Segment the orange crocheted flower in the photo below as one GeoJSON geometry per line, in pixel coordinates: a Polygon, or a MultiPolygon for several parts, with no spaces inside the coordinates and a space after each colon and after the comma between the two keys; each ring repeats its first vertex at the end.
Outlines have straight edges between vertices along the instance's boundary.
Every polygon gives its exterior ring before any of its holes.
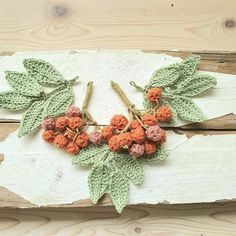
{"type": "Polygon", "coordinates": [[[58,134],[58,136],[57,134],[54,140],[54,144],[58,147],[63,148],[67,145],[68,141],[66,137],[62,134],[58,134]]]}
{"type": "Polygon", "coordinates": [[[72,117],[68,119],[68,127],[72,130],[74,131],[76,129],[80,129],[82,128],[84,123],[83,122],[82,118],[80,117],[72,117]]]}
{"type": "Polygon", "coordinates": [[[76,141],[76,143],[79,147],[83,148],[87,146],[88,146],[89,142],[89,138],[87,133],[85,132],[81,132],[77,137],[75,143],[76,141]]]}
{"type": "Polygon", "coordinates": [[[115,115],[111,118],[110,123],[113,129],[116,130],[120,130],[124,129],[127,124],[128,124],[128,120],[124,115],[118,114],[119,115],[115,115]]]}
{"type": "Polygon", "coordinates": [[[166,140],[166,133],[162,128],[162,135],[161,133],[162,137],[158,142],[155,142],[160,145],[162,145],[166,140]]]}
{"type": "Polygon", "coordinates": [[[147,95],[147,99],[151,102],[157,102],[159,99],[160,101],[160,99],[162,95],[162,90],[159,88],[150,88],[147,92],[146,97],[147,95]]]}
{"type": "Polygon", "coordinates": [[[131,144],[133,140],[132,136],[130,132],[127,132],[119,134],[117,138],[118,138],[118,143],[120,144],[118,144],[120,148],[128,148],[131,144]]]}
{"type": "Polygon", "coordinates": [[[68,123],[68,119],[65,117],[57,117],[56,120],[55,124],[55,128],[59,130],[64,130],[66,127],[68,123]]]}
{"type": "Polygon", "coordinates": [[[53,143],[55,136],[54,132],[51,130],[45,130],[42,134],[42,138],[46,141],[50,143],[53,143]]]}
{"type": "Polygon", "coordinates": [[[113,135],[110,139],[109,138],[108,145],[111,151],[112,150],[114,152],[118,152],[120,149],[118,137],[118,135],[113,135]]]}
{"type": "Polygon", "coordinates": [[[102,136],[104,140],[108,140],[112,137],[113,133],[113,128],[110,126],[105,126],[102,130],[102,136]]]}
{"type": "Polygon", "coordinates": [[[155,115],[151,114],[145,114],[142,119],[143,124],[145,125],[152,126],[157,124],[157,119],[155,115]]]}
{"type": "Polygon", "coordinates": [[[146,155],[150,155],[156,152],[156,144],[154,142],[150,141],[145,141],[144,144],[145,153],[146,155]]]}
{"type": "Polygon", "coordinates": [[[135,119],[131,122],[130,127],[130,129],[133,130],[139,127],[141,127],[141,125],[139,121],[135,119]]]}
{"type": "Polygon", "coordinates": [[[80,149],[76,143],[75,142],[71,142],[67,145],[66,150],[67,152],[72,154],[76,154],[79,153],[80,149]]]}
{"type": "Polygon", "coordinates": [[[144,141],[145,137],[145,133],[144,129],[140,126],[139,127],[135,128],[137,129],[131,130],[132,138],[134,142],[140,144],[144,141]]]}
{"type": "Polygon", "coordinates": [[[170,122],[172,119],[172,114],[171,109],[167,106],[162,106],[156,110],[156,114],[157,112],[156,116],[157,120],[161,122],[170,122]]]}

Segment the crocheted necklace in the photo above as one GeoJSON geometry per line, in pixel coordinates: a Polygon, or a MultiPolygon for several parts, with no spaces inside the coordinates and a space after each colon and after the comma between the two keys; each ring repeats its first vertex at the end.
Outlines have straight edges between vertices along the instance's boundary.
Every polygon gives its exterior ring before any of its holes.
{"type": "Polygon", "coordinates": [[[14,90],[0,93],[0,107],[11,110],[19,110],[26,109],[20,124],[18,135],[21,136],[35,132],[41,126],[44,130],[41,137],[46,141],[74,155],[72,162],[81,166],[91,167],[88,178],[88,185],[92,202],[96,204],[105,194],[109,195],[118,212],[122,212],[128,201],[130,180],[135,184],[141,184],[144,177],[143,164],[148,162],[158,163],[168,157],[163,145],[166,140],[166,132],[159,126],[163,123],[176,123],[177,118],[194,122],[199,122],[205,119],[202,112],[190,98],[196,96],[216,86],[216,79],[212,76],[196,72],[200,57],[192,55],[181,62],[156,70],[149,83],[142,88],[133,81],[129,83],[143,94],[144,111],[137,109],[117,83],[111,81],[111,86],[127,107],[129,116],[128,118],[121,114],[114,115],[110,121],[110,125],[103,127],[99,126],[88,111],[88,106],[92,91],[93,82],[88,82],[82,109],[76,106],[70,106],[73,100],[72,86],[79,77],[69,80],[64,80],[61,74],[51,65],[43,60],[31,59],[25,59],[23,63],[26,70],[26,73],[6,72],[6,79],[14,90]],[[49,93],[43,92],[43,86],[56,87],[49,93]],[[93,131],[89,132],[89,127],[93,127],[93,131]]]}

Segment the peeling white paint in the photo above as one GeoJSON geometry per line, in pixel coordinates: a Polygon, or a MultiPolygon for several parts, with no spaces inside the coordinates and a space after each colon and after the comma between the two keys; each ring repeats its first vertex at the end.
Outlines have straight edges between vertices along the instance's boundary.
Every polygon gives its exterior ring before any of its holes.
{"type": "MultiPolygon", "coordinates": [[[[170,154],[166,161],[155,166],[153,164],[144,166],[145,179],[141,186],[136,186],[131,183],[130,198],[129,204],[145,203],[154,204],[160,202],[167,201],[170,203],[186,203],[209,202],[221,199],[229,199],[236,198],[236,174],[235,170],[236,164],[236,135],[196,136],[188,139],[183,135],[178,135],[169,130],[168,135],[168,140],[165,146],[169,150],[170,154]]],[[[36,137],[26,137],[19,139],[14,131],[5,141],[0,143],[0,153],[4,153],[5,158],[0,167],[0,185],[19,195],[33,203],[39,205],[60,204],[71,203],[75,201],[89,198],[87,183],[88,169],[75,166],[71,164],[71,156],[62,151],[55,148],[41,140],[39,133],[36,137]]]]}
{"type": "MultiPolygon", "coordinates": [[[[43,59],[49,62],[53,65],[63,74],[67,80],[79,75],[81,83],[74,87],[75,101],[77,105],[81,106],[88,81],[94,81],[94,90],[89,109],[97,121],[101,124],[107,124],[111,116],[115,113],[119,113],[128,114],[124,105],[110,87],[110,80],[117,81],[127,94],[131,101],[135,103],[138,108],[142,108],[142,94],[129,85],[129,81],[135,80],[137,84],[143,86],[147,84],[153,72],[158,68],[181,61],[179,57],[174,57],[162,54],[146,53],[138,50],[124,51],[110,51],[105,50],[87,51],[75,51],[72,53],[68,51],[56,52],[22,52],[9,56],[0,57],[0,91],[10,89],[4,77],[5,70],[25,71],[22,63],[24,58],[31,58],[31,57],[43,59]]],[[[217,77],[218,83],[215,90],[194,99],[197,104],[204,112],[209,119],[231,113],[236,113],[236,75],[232,75],[217,73],[207,72],[217,77]]],[[[0,118],[15,119],[20,119],[22,114],[10,112],[0,109],[0,118]]],[[[176,125],[184,124],[184,122],[180,121],[176,125]]]]}

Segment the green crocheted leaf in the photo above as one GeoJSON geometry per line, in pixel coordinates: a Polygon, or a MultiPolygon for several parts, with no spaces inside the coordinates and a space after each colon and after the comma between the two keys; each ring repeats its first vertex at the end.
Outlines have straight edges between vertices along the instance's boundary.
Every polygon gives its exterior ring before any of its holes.
{"type": "Polygon", "coordinates": [[[167,67],[164,67],[157,70],[153,75],[151,79],[151,83],[153,87],[162,87],[169,86],[173,84],[178,80],[180,73],[180,65],[178,64],[174,64],[167,67]]]}
{"type": "Polygon", "coordinates": [[[110,151],[109,147],[106,145],[98,146],[90,145],[90,146],[86,148],[81,150],[78,154],[74,156],[72,162],[73,164],[77,164],[83,166],[87,166],[95,164],[101,161],[102,160],[107,159],[105,158],[109,155],[110,151]]]}
{"type": "Polygon", "coordinates": [[[131,180],[136,184],[140,184],[143,180],[143,175],[144,175],[142,166],[139,160],[132,159],[131,156],[126,153],[113,153],[114,157],[114,159],[118,168],[123,172],[125,176],[131,180]]]}
{"type": "Polygon", "coordinates": [[[147,156],[141,159],[143,161],[153,163],[153,162],[157,162],[161,160],[163,160],[167,158],[168,154],[164,149],[165,148],[159,148],[161,149],[157,149],[159,150],[152,155],[148,156],[147,156]]]}
{"type": "Polygon", "coordinates": [[[172,101],[172,105],[178,114],[179,117],[184,120],[194,122],[200,122],[204,120],[205,118],[204,114],[202,112],[192,100],[186,97],[175,95],[177,96],[174,96],[172,101]]]}
{"type": "Polygon", "coordinates": [[[120,213],[121,213],[123,209],[126,205],[128,201],[129,189],[129,183],[127,178],[123,175],[121,171],[113,171],[110,176],[109,190],[109,194],[113,203],[115,206],[116,210],[120,213]]]}
{"type": "Polygon", "coordinates": [[[21,118],[20,126],[18,134],[19,138],[20,137],[24,135],[32,133],[36,131],[39,127],[40,126],[43,119],[44,101],[45,100],[41,100],[39,101],[35,101],[29,108],[25,113],[22,119],[21,118]]]}
{"type": "Polygon", "coordinates": [[[40,84],[34,79],[29,76],[28,74],[15,72],[13,71],[6,71],[6,79],[9,83],[14,89],[14,90],[20,94],[27,96],[40,96],[42,92],[42,88],[40,84]]]}
{"type": "Polygon", "coordinates": [[[27,108],[32,103],[32,99],[30,97],[26,97],[22,95],[15,92],[3,92],[1,93],[0,94],[0,107],[3,108],[11,110],[21,110],[27,108]]]}
{"type": "Polygon", "coordinates": [[[188,57],[183,60],[182,60],[181,64],[182,64],[180,72],[180,80],[184,80],[183,79],[188,77],[192,75],[193,75],[197,68],[199,64],[200,60],[200,56],[196,55],[192,54],[194,55],[192,55],[188,57]]]}
{"type": "Polygon", "coordinates": [[[88,178],[88,184],[90,192],[90,198],[95,205],[101,197],[102,197],[106,190],[108,186],[109,182],[109,180],[108,167],[104,165],[100,165],[96,166],[92,166],[94,167],[92,168],[88,178]]]}
{"type": "Polygon", "coordinates": [[[50,117],[58,116],[59,115],[65,112],[66,108],[68,108],[71,104],[73,101],[73,94],[72,87],[68,84],[63,88],[52,93],[47,100],[45,105],[44,116],[45,117],[49,116],[50,117]]]}
{"type": "Polygon", "coordinates": [[[41,84],[43,85],[47,85],[54,86],[62,84],[65,80],[64,80],[62,75],[50,64],[47,62],[43,60],[31,58],[32,59],[25,59],[23,63],[25,68],[26,68],[27,72],[41,84]]]}
{"type": "Polygon", "coordinates": [[[182,95],[188,97],[193,97],[198,95],[212,88],[214,88],[217,82],[215,78],[213,76],[205,74],[196,74],[189,77],[177,86],[177,89],[172,93],[182,95]]]}

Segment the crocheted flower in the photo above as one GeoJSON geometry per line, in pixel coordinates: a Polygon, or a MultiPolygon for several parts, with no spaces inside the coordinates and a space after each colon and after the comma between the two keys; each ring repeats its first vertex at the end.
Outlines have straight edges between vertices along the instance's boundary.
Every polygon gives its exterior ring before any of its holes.
{"type": "Polygon", "coordinates": [[[143,128],[141,127],[137,127],[136,129],[132,130],[131,131],[132,139],[134,142],[139,144],[143,142],[145,138],[145,132],[143,128]]]}
{"type": "Polygon", "coordinates": [[[46,141],[50,143],[53,143],[55,136],[54,132],[51,130],[45,130],[42,134],[42,138],[46,141]]]}
{"type": "Polygon", "coordinates": [[[76,143],[79,147],[83,148],[87,146],[88,146],[89,142],[89,138],[87,133],[83,132],[81,132],[77,137],[75,143],[76,141],[76,143]]]}
{"type": "Polygon", "coordinates": [[[126,133],[122,133],[118,135],[118,139],[119,147],[121,148],[125,148],[125,149],[129,147],[131,145],[132,141],[133,141],[132,136],[130,132],[124,132],[126,133]]]}
{"type": "Polygon", "coordinates": [[[71,117],[70,119],[69,117],[68,123],[68,127],[73,131],[78,128],[79,129],[81,129],[82,128],[84,123],[83,122],[82,118],[80,117],[71,117]]]}
{"type": "Polygon", "coordinates": [[[111,151],[112,150],[114,152],[116,152],[120,150],[118,135],[114,135],[109,139],[108,144],[108,145],[111,151]]]}
{"type": "Polygon", "coordinates": [[[137,158],[142,156],[144,153],[144,145],[142,144],[132,144],[129,149],[129,154],[134,157],[138,157],[137,158]]]}
{"type": "Polygon", "coordinates": [[[113,129],[116,130],[121,130],[125,128],[125,127],[128,123],[128,119],[123,115],[117,114],[119,115],[115,115],[111,118],[110,123],[113,129]]]}
{"type": "Polygon", "coordinates": [[[147,99],[151,102],[157,102],[159,99],[160,101],[160,99],[162,95],[162,90],[159,88],[150,88],[147,92],[146,97],[147,95],[147,99]]]}
{"type": "Polygon", "coordinates": [[[157,144],[162,145],[166,140],[166,133],[162,128],[162,137],[157,143],[157,144]]]}
{"type": "Polygon", "coordinates": [[[135,119],[131,122],[130,127],[131,130],[138,128],[139,127],[141,127],[141,125],[139,121],[135,119]]]}
{"type": "Polygon", "coordinates": [[[147,139],[157,142],[161,140],[162,138],[162,130],[159,126],[155,125],[154,126],[150,126],[146,131],[145,134],[146,132],[147,139]]]}
{"type": "Polygon", "coordinates": [[[150,155],[156,152],[156,144],[154,142],[150,141],[145,141],[144,143],[144,147],[145,153],[146,155],[150,155]]]}
{"type": "Polygon", "coordinates": [[[157,124],[157,119],[155,115],[151,114],[145,114],[142,119],[143,124],[145,125],[152,126],[157,124]]]}
{"type": "Polygon", "coordinates": [[[110,126],[105,126],[102,130],[102,137],[104,140],[108,140],[112,137],[113,133],[113,128],[110,126]]]}
{"type": "Polygon", "coordinates": [[[57,134],[54,140],[54,144],[58,147],[62,148],[66,147],[66,146],[68,142],[67,138],[62,134],[58,134],[58,136],[57,134]]]}
{"type": "Polygon", "coordinates": [[[102,139],[103,137],[101,132],[97,131],[94,131],[90,133],[89,136],[89,140],[92,144],[96,145],[100,145],[102,143],[102,139]]]}
{"type": "Polygon", "coordinates": [[[55,120],[52,118],[45,118],[42,123],[41,126],[43,128],[46,130],[51,130],[55,128],[55,120]]]}
{"type": "Polygon", "coordinates": [[[64,130],[66,127],[68,123],[68,119],[65,117],[57,117],[56,120],[55,124],[55,128],[59,130],[64,130]]]}
{"type": "Polygon", "coordinates": [[[67,152],[72,154],[76,154],[79,153],[80,149],[76,143],[75,142],[71,142],[67,145],[66,150],[67,152]]]}
{"type": "Polygon", "coordinates": [[[157,120],[161,122],[170,122],[172,119],[172,114],[171,109],[167,106],[162,106],[156,110],[156,114],[157,112],[156,116],[157,120]]]}
{"type": "Polygon", "coordinates": [[[76,117],[81,116],[81,111],[79,107],[73,105],[69,107],[68,107],[65,113],[67,115],[65,116],[72,117],[76,117]]]}

